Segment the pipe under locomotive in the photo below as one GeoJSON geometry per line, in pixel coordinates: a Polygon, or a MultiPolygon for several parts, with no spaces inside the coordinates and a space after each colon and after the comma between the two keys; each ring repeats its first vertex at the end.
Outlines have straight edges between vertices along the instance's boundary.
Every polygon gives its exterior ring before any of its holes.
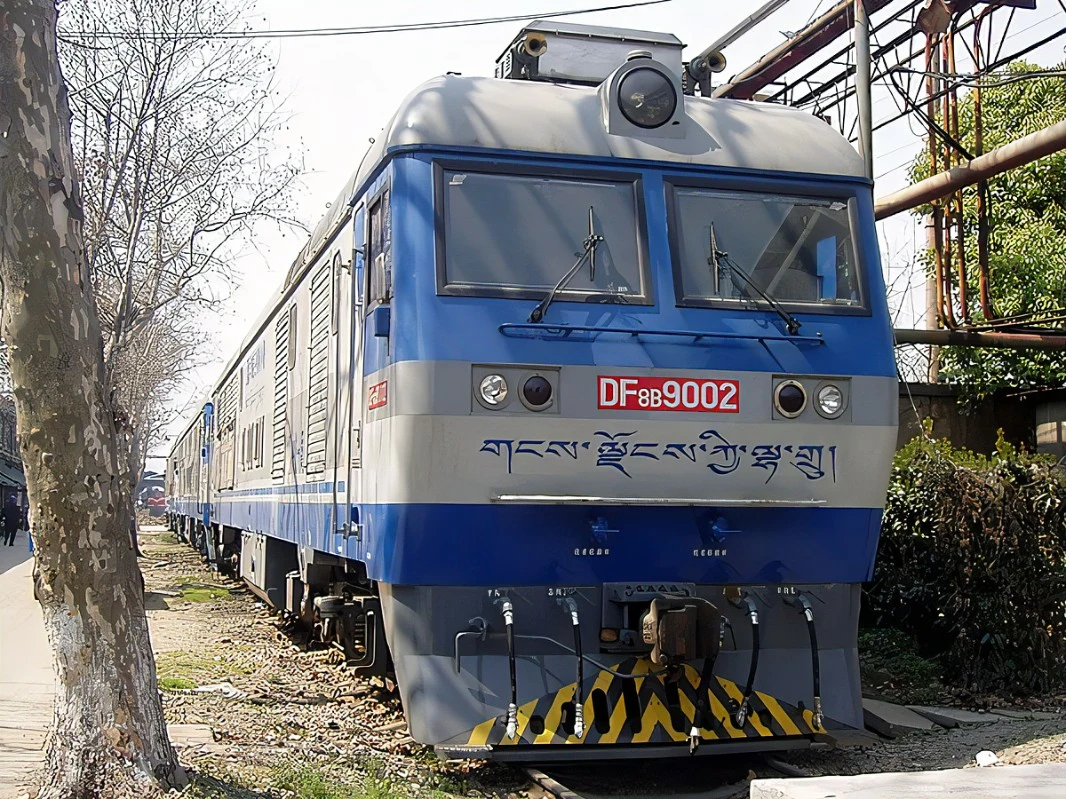
{"type": "Polygon", "coordinates": [[[850,145],[821,121],[791,108],[686,96],[679,40],[658,34],[535,22],[505,50],[495,79],[448,76],[429,81],[408,96],[293,264],[284,284],[170,454],[167,485],[169,522],[220,567],[232,569],[269,603],[314,624],[317,636],[342,643],[351,665],[370,674],[394,670],[413,738],[444,756],[528,760],[682,755],[829,745],[863,725],[856,641],[861,583],[872,573],[896,432],[896,369],[874,225],[871,184],[850,145]]]}

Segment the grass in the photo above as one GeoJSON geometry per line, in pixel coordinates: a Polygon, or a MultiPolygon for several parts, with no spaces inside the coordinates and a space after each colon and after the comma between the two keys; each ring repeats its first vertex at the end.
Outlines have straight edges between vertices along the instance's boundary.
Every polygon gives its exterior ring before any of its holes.
{"type": "Polygon", "coordinates": [[[191,602],[208,602],[228,595],[228,591],[221,589],[209,588],[201,586],[192,585],[181,588],[180,597],[186,601],[191,602]]]}
{"type": "Polygon", "coordinates": [[[859,630],[858,644],[863,687],[904,703],[915,704],[937,703],[946,692],[940,680],[941,667],[934,661],[923,658],[918,654],[915,643],[908,635],[897,630],[886,628],[859,630]]]}
{"type": "Polygon", "coordinates": [[[292,793],[296,799],[398,799],[411,795],[405,787],[396,786],[383,772],[381,764],[375,760],[369,760],[365,767],[365,777],[361,785],[355,785],[333,777],[312,766],[289,763],[283,764],[273,769],[271,782],[275,787],[292,793]]]}
{"type": "Polygon", "coordinates": [[[262,799],[265,795],[261,792],[247,785],[245,780],[221,771],[217,774],[201,772],[190,774],[191,779],[189,787],[181,794],[184,799],[262,799]]]}
{"type": "Polygon", "coordinates": [[[200,655],[184,652],[164,652],[157,656],[156,663],[160,686],[163,687],[166,680],[182,680],[195,683],[193,687],[210,682],[220,681],[232,676],[252,673],[250,669],[233,665],[227,661],[224,650],[218,655],[213,656],[210,654],[200,655]]]}
{"type": "Polygon", "coordinates": [[[184,677],[160,677],[158,681],[159,688],[166,690],[190,690],[198,687],[198,683],[184,677]]]}
{"type": "Polygon", "coordinates": [[[325,775],[322,771],[306,765],[300,766],[287,764],[277,768],[272,776],[272,782],[278,788],[291,792],[298,799],[369,799],[369,795],[354,786],[339,782],[325,775]]]}

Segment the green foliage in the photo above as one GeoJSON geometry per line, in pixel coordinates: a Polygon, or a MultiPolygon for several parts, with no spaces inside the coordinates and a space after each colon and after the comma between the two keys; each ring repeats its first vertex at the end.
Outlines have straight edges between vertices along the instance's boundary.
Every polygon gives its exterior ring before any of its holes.
{"type": "Polygon", "coordinates": [[[209,602],[229,595],[226,590],[190,586],[182,589],[180,593],[181,599],[190,602],[209,602]]]}
{"type": "Polygon", "coordinates": [[[365,765],[365,775],[361,787],[327,775],[323,770],[305,764],[285,763],[278,766],[272,771],[271,780],[274,786],[290,793],[297,799],[398,799],[401,795],[387,776],[379,762],[372,760],[365,765]]]}
{"type": "Polygon", "coordinates": [[[864,689],[871,689],[905,703],[912,704],[937,703],[944,692],[940,679],[941,666],[934,660],[924,658],[918,653],[916,643],[909,635],[892,628],[860,630],[858,638],[860,665],[864,689]]]}
{"type": "Polygon", "coordinates": [[[272,781],[277,788],[290,792],[298,799],[361,799],[361,794],[350,786],[341,785],[326,777],[321,771],[308,766],[296,766],[292,764],[285,764],[275,769],[272,775],[272,781]]]}
{"type": "MultiPolygon", "coordinates": [[[[1002,316],[1038,311],[1052,312],[1066,307],[1066,152],[1059,152],[990,179],[990,235],[989,258],[991,294],[994,309],[1002,316]]],[[[1066,119],[1066,79],[1055,76],[1015,80],[1020,76],[1042,68],[1019,61],[991,78],[989,83],[1016,80],[1005,85],[985,87],[982,91],[983,148],[985,152],[1066,119]]],[[[1066,353],[1051,351],[978,350],[974,348],[947,348],[942,351],[941,380],[966,386],[968,399],[980,399],[1003,387],[1037,387],[1066,385],[1066,353]]],[[[969,299],[971,318],[977,325],[984,320],[977,295],[977,187],[970,187],[963,191],[968,284],[972,287],[969,299]]],[[[960,141],[972,154],[975,150],[973,118],[974,96],[972,91],[959,100],[960,141]]],[[[912,164],[911,175],[916,181],[930,175],[927,157],[924,153],[912,164]]],[[[928,213],[928,206],[916,210],[928,213]]]]}
{"type": "Polygon", "coordinates": [[[978,690],[1045,691],[1066,685],[1066,476],[1051,459],[1016,450],[1000,438],[995,454],[988,456],[954,450],[947,441],[919,437],[897,453],[885,513],[877,565],[864,601],[868,624],[901,630],[916,640],[918,655],[938,660],[945,683],[978,690]]]}
{"type": "Polygon", "coordinates": [[[197,688],[197,683],[189,679],[181,677],[160,677],[158,681],[159,688],[163,690],[190,690],[197,688]]]}

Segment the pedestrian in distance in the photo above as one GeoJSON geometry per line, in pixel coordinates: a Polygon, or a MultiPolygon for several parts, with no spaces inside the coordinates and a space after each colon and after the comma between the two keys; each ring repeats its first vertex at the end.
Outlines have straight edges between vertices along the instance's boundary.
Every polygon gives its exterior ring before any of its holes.
{"type": "Polygon", "coordinates": [[[3,542],[9,546],[13,546],[16,538],[16,534],[21,525],[22,519],[22,510],[17,504],[15,498],[11,496],[0,513],[0,518],[2,518],[2,524],[3,542]]]}

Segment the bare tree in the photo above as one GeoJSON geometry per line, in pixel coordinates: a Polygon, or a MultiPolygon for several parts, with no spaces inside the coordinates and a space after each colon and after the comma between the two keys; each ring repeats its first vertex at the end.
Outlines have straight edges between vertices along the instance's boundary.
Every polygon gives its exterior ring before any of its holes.
{"type": "Polygon", "coordinates": [[[66,0],[60,20],[61,56],[71,87],[75,160],[82,170],[87,254],[103,330],[106,373],[129,424],[125,451],[134,485],[143,468],[144,456],[159,441],[147,439],[182,384],[181,378],[202,351],[203,316],[218,309],[232,279],[231,262],[261,223],[292,224],[286,212],[297,171],[289,154],[273,146],[274,135],[283,123],[270,79],[274,63],[268,47],[253,40],[204,37],[204,32],[241,31],[252,0],[66,0]]]}
{"type": "Polygon", "coordinates": [[[170,786],[180,785],[185,779],[167,737],[135,558],[127,539],[131,500],[124,481],[119,426],[106,376],[103,338],[93,297],[70,135],[70,112],[58,60],[54,0],[6,0],[0,12],[0,276],[4,288],[2,334],[7,343],[36,543],[35,587],[54,654],[58,684],[53,730],[48,743],[46,783],[40,795],[46,799],[78,799],[108,795],[104,787],[116,773],[140,772],[170,786]]]}

